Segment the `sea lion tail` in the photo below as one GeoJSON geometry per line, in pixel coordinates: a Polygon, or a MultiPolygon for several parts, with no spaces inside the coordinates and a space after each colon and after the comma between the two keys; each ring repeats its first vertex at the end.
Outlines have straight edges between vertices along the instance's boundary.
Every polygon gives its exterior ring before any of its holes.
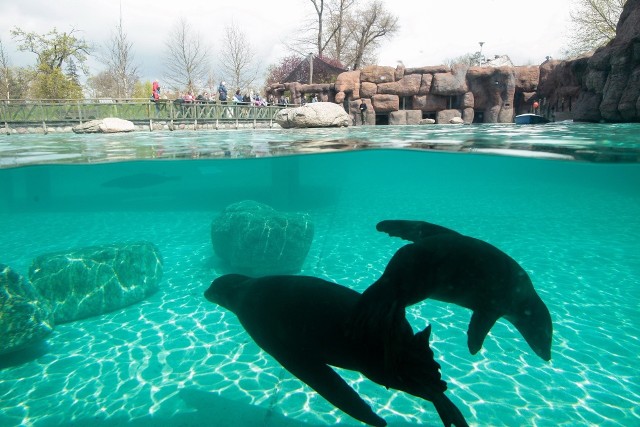
{"type": "Polygon", "coordinates": [[[460,410],[443,392],[438,394],[434,395],[432,401],[445,427],[455,426],[456,427],[468,427],[468,424],[460,410]]]}

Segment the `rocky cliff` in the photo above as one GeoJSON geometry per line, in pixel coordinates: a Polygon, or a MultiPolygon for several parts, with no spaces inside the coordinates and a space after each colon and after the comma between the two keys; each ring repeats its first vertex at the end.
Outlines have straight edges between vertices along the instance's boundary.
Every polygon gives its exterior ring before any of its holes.
{"type": "Polygon", "coordinates": [[[569,61],[547,61],[541,65],[540,86],[537,94],[546,100],[547,109],[550,113],[570,111],[573,119],[579,121],[632,122],[640,122],[640,0],[627,0],[617,26],[616,37],[607,45],[599,49],[591,56],[569,61]]]}

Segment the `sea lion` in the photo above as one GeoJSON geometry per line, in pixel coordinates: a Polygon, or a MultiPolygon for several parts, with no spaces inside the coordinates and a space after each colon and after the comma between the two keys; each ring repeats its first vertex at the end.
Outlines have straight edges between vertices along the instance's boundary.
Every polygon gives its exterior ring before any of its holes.
{"type": "Polygon", "coordinates": [[[488,332],[499,318],[503,317],[513,324],[536,354],[547,362],[551,359],[552,323],[549,310],[536,292],[528,275],[516,261],[493,245],[438,225],[420,221],[388,220],[377,223],[377,230],[414,242],[401,248],[394,254],[380,278],[365,290],[350,324],[350,331],[358,335],[363,328],[370,328],[386,331],[385,343],[393,342],[393,324],[404,319],[406,307],[428,298],[459,305],[473,311],[468,330],[468,347],[471,354],[476,354],[480,349],[488,332]]]}
{"type": "Polygon", "coordinates": [[[393,375],[386,369],[384,344],[379,334],[364,334],[356,341],[345,334],[345,326],[360,297],[359,293],[346,287],[317,278],[305,276],[269,276],[255,279],[236,274],[228,274],[215,279],[204,295],[209,300],[235,313],[245,329],[258,345],[277,360],[285,369],[308,385],[328,401],[352,417],[372,426],[386,426],[386,421],[374,413],[370,407],[331,367],[332,366],[360,372],[373,381],[386,387],[403,391],[432,402],[435,406],[445,426],[468,426],[458,407],[444,394],[447,387],[440,374],[440,366],[434,359],[429,344],[430,327],[414,335],[408,322],[400,322],[396,331],[397,343],[396,352],[402,364],[393,375]]]}

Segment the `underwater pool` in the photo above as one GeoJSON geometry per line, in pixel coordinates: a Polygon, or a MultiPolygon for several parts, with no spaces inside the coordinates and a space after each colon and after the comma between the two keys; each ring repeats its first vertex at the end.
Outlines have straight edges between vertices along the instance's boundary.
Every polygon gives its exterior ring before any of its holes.
{"type": "MultiPolygon", "coordinates": [[[[257,346],[232,313],[205,300],[202,295],[213,279],[226,272],[212,250],[211,223],[227,205],[251,199],[283,211],[308,213],[314,224],[314,237],[300,274],[315,276],[363,291],[380,276],[392,254],[407,242],[376,231],[376,224],[383,219],[417,219],[439,224],[498,246],[522,265],[550,311],[554,326],[552,361],[545,362],[536,356],[513,326],[502,319],[493,328],[478,355],[468,354],[466,333],[471,311],[454,305],[430,300],[408,308],[406,316],[416,331],[432,324],[431,346],[449,387],[447,393],[472,426],[640,426],[640,238],[640,125],[587,125],[561,123],[545,126],[484,125],[480,126],[382,127],[297,131],[267,130],[101,135],[16,135],[0,137],[0,261],[27,278],[32,261],[40,254],[119,242],[150,241],[162,255],[164,272],[157,292],[139,303],[105,314],[57,325],[44,344],[0,357],[0,426],[294,426],[363,425],[324,400],[257,346]]],[[[357,372],[338,371],[390,426],[443,425],[432,404],[373,383],[357,372]]]]}

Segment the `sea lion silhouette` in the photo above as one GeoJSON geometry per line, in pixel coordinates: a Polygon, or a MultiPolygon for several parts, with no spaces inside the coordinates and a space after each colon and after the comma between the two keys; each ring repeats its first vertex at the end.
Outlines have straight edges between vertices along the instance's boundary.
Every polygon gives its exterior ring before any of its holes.
{"type": "Polygon", "coordinates": [[[528,275],[516,261],[494,246],[481,240],[466,236],[444,227],[422,221],[386,220],[377,224],[377,230],[414,242],[400,248],[392,257],[381,277],[363,292],[349,327],[351,334],[357,335],[363,330],[382,330],[387,343],[393,342],[393,332],[394,324],[404,319],[406,307],[428,298],[459,305],[473,311],[468,330],[468,348],[472,355],[480,350],[486,336],[497,320],[503,317],[515,326],[535,353],[547,362],[551,359],[552,323],[549,310],[536,292],[528,275]]]}
{"type": "Polygon", "coordinates": [[[386,368],[384,344],[379,334],[363,334],[357,341],[347,336],[345,326],[360,297],[359,293],[346,287],[317,278],[305,276],[269,276],[255,279],[237,274],[228,274],[215,279],[204,295],[209,300],[235,313],[245,329],[258,345],[277,360],[285,369],[308,385],[328,401],[352,417],[372,426],[386,426],[386,421],[374,413],[370,407],[331,367],[332,366],[360,372],[373,381],[386,387],[400,390],[432,402],[435,406],[445,426],[468,426],[457,406],[444,394],[447,387],[440,374],[440,366],[434,359],[428,343],[431,326],[414,335],[408,322],[400,322],[395,333],[397,345],[395,349],[401,364],[393,374],[386,368]]]}

